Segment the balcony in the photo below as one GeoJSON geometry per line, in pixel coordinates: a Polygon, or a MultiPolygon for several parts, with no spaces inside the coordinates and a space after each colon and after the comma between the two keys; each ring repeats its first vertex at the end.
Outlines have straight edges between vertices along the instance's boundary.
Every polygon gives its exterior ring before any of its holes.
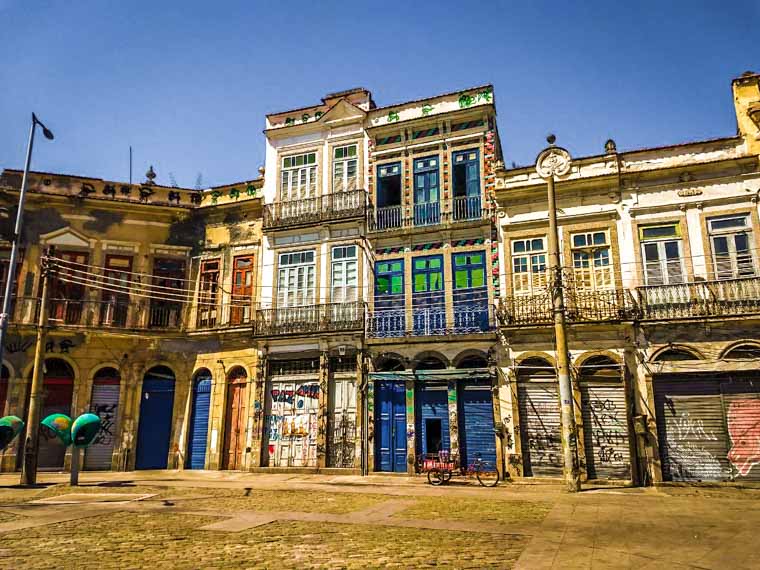
{"type": "MultiPolygon", "coordinates": [[[[604,290],[588,291],[569,288],[565,292],[566,321],[572,324],[588,322],[622,321],[635,319],[638,315],[638,308],[632,293],[627,290],[604,290]]],[[[502,326],[550,325],[553,321],[552,299],[548,290],[533,294],[505,297],[499,301],[497,310],[502,326]]]]}
{"type": "MultiPolygon", "coordinates": [[[[136,329],[169,330],[180,330],[182,323],[183,304],[170,302],[164,303],[148,303],[120,301],[102,301],[59,299],[48,299],[48,323],[52,326],[66,326],[86,328],[132,330],[136,329]]],[[[17,323],[34,324],[38,322],[40,302],[39,298],[23,297],[16,300],[15,313],[17,323]]]]}
{"type": "Polygon", "coordinates": [[[407,319],[407,312],[406,308],[379,309],[369,314],[367,322],[367,336],[371,338],[396,338],[412,336],[436,336],[474,334],[485,333],[493,330],[493,314],[490,305],[473,303],[454,306],[452,323],[448,321],[445,307],[441,306],[413,307],[410,312],[411,320],[407,319]]]}
{"type": "Polygon", "coordinates": [[[364,328],[365,306],[364,302],[356,302],[323,304],[293,307],[285,307],[261,309],[257,310],[253,326],[254,336],[259,337],[281,336],[356,331],[360,331],[364,328]]]}
{"type": "Polygon", "coordinates": [[[232,295],[230,303],[223,303],[220,307],[218,304],[212,305],[199,305],[196,312],[195,326],[195,330],[224,329],[237,328],[250,326],[253,321],[253,309],[250,297],[243,295],[232,295]]]}
{"type": "Polygon", "coordinates": [[[659,320],[719,316],[733,316],[755,314],[760,314],[760,276],[735,279],[706,281],[669,285],[660,285],[639,287],[637,291],[643,320],[659,320]]]}
{"type": "Polygon", "coordinates": [[[462,196],[454,198],[451,202],[451,210],[443,212],[441,202],[431,202],[415,203],[412,209],[411,216],[406,216],[403,205],[398,205],[370,208],[368,228],[372,232],[379,232],[390,231],[402,228],[425,227],[456,222],[474,221],[486,219],[488,212],[482,208],[481,198],[477,196],[472,197],[462,196]]]}
{"type": "Polygon", "coordinates": [[[282,229],[322,223],[329,221],[336,221],[357,218],[364,218],[366,213],[367,194],[365,190],[351,190],[310,198],[266,204],[263,211],[263,229],[282,229]]]}

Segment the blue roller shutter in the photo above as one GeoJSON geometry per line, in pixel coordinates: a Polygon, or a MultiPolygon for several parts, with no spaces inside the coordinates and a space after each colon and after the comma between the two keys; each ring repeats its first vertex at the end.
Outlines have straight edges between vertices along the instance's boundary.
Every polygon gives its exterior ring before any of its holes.
{"type": "Polygon", "coordinates": [[[172,424],[172,414],[174,398],[174,381],[167,378],[157,377],[148,374],[144,379],[141,398],[135,469],[166,469],[169,449],[172,424]]]}
{"type": "Polygon", "coordinates": [[[405,388],[403,382],[377,382],[375,389],[375,407],[376,411],[375,426],[375,438],[376,470],[388,472],[406,472],[406,427],[405,388]]]}
{"type": "Polygon", "coordinates": [[[481,459],[496,466],[496,438],[494,430],[493,405],[491,388],[489,384],[468,382],[460,384],[459,401],[459,419],[460,453],[466,465],[470,465],[479,454],[481,459]]]}
{"type": "Polygon", "coordinates": [[[450,438],[448,404],[448,390],[446,384],[423,384],[417,388],[417,407],[416,418],[417,426],[416,431],[418,435],[417,442],[417,450],[423,457],[427,454],[434,454],[441,450],[450,450],[450,438]],[[441,444],[440,449],[429,449],[428,427],[435,421],[440,422],[441,430],[441,444]]]}
{"type": "Polygon", "coordinates": [[[211,377],[201,377],[196,380],[194,388],[193,405],[192,410],[186,467],[192,469],[204,469],[205,465],[207,439],[211,392],[211,377]]]}

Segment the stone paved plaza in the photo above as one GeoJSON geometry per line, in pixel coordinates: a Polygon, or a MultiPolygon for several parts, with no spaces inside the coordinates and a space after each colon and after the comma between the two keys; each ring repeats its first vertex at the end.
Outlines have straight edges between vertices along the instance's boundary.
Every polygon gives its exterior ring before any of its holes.
{"type": "Polygon", "coordinates": [[[754,541],[760,522],[760,490],[707,487],[664,487],[653,489],[596,488],[570,497],[559,486],[511,484],[488,490],[465,482],[440,488],[425,485],[422,478],[259,474],[165,471],[130,473],[85,473],[78,488],[69,488],[65,475],[42,474],[39,489],[18,489],[16,475],[0,475],[0,568],[386,568],[758,568],[760,560],[754,541]]]}

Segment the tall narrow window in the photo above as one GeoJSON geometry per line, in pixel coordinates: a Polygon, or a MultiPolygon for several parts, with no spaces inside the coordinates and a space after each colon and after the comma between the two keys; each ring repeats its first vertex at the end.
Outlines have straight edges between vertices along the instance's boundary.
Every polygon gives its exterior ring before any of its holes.
{"type": "Polygon", "coordinates": [[[454,152],[452,156],[453,168],[453,179],[454,201],[453,209],[455,219],[459,220],[466,219],[474,219],[480,217],[481,207],[480,169],[478,149],[454,152]]]}
{"type": "Polygon", "coordinates": [[[379,337],[392,337],[403,335],[405,331],[405,302],[404,279],[404,260],[394,260],[380,261],[375,264],[374,312],[370,325],[371,333],[379,337]]]}
{"type": "Polygon", "coordinates": [[[614,287],[613,271],[609,239],[607,230],[574,234],[571,237],[571,244],[575,283],[577,289],[609,289],[614,287]]]}
{"type": "Polygon", "coordinates": [[[352,245],[350,246],[341,246],[332,248],[332,269],[331,273],[332,289],[332,303],[338,303],[357,301],[358,274],[357,265],[357,246],[352,245]]]}
{"type": "Polygon", "coordinates": [[[443,275],[443,257],[439,255],[414,258],[412,267],[413,291],[412,301],[415,333],[421,335],[444,334],[446,326],[445,303],[443,275]]]}
{"type": "Polygon", "coordinates": [[[439,171],[438,165],[439,161],[437,156],[414,160],[414,213],[415,225],[437,224],[440,220],[439,171]]]}
{"type": "MultiPolygon", "coordinates": [[[[82,316],[83,304],[85,297],[85,286],[79,283],[67,282],[60,279],[53,279],[50,296],[50,318],[68,324],[79,324],[82,316]]],[[[87,266],[89,255],[83,252],[63,251],[56,255],[61,259],[70,263],[64,264],[67,269],[67,273],[77,279],[82,280],[83,274],[79,272],[89,270],[87,266]]]]}
{"type": "Polygon", "coordinates": [[[218,259],[201,261],[200,270],[200,278],[198,316],[198,327],[212,327],[216,325],[217,319],[217,310],[219,278],[220,264],[218,259]]]}
{"type": "Polygon", "coordinates": [[[357,144],[337,147],[333,150],[333,192],[349,191],[357,189],[357,144]]]}
{"type": "Polygon", "coordinates": [[[748,214],[708,219],[715,275],[717,279],[727,279],[756,276],[757,272],[754,257],[752,251],[752,233],[748,214]]]}
{"type": "Polygon", "coordinates": [[[314,303],[315,295],[315,251],[305,251],[280,254],[279,259],[278,282],[278,307],[289,307],[309,305],[314,303]]]}
{"type": "Polygon", "coordinates": [[[237,325],[249,322],[251,313],[251,304],[253,296],[253,278],[254,260],[253,256],[240,256],[233,259],[233,278],[231,300],[231,307],[230,320],[232,325],[237,325]]]}
{"type": "Polygon", "coordinates": [[[375,226],[380,230],[384,229],[401,227],[402,219],[401,196],[401,162],[382,164],[377,167],[377,209],[375,213],[375,226]]]}
{"type": "Polygon", "coordinates": [[[165,292],[169,294],[166,299],[151,299],[150,306],[149,326],[153,328],[175,328],[179,326],[181,318],[182,303],[176,295],[171,296],[172,291],[180,292],[186,288],[186,281],[184,281],[186,273],[185,259],[171,258],[155,258],[153,266],[153,284],[157,291],[165,292]]]}
{"type": "Polygon", "coordinates": [[[126,326],[129,296],[128,292],[130,285],[130,273],[132,269],[132,257],[120,255],[107,255],[105,261],[104,277],[108,289],[103,289],[102,302],[100,313],[100,324],[104,326],[126,326]]]}
{"type": "Polygon", "coordinates": [[[457,253],[453,255],[454,290],[453,296],[455,331],[462,334],[487,330],[489,326],[488,309],[488,290],[486,286],[486,256],[484,251],[474,251],[476,252],[457,253]]]}
{"type": "Polygon", "coordinates": [[[290,201],[316,197],[317,174],[316,155],[315,152],[285,157],[282,160],[281,185],[281,201],[290,201]]]}
{"type": "Polygon", "coordinates": [[[544,237],[521,239],[512,241],[512,273],[513,291],[515,295],[532,294],[545,290],[547,283],[547,262],[546,241],[544,237]]]}
{"type": "Polygon", "coordinates": [[[678,224],[669,224],[665,225],[640,227],[640,237],[644,267],[644,276],[646,285],[661,285],[678,284],[684,282],[683,255],[682,243],[678,224]]]}

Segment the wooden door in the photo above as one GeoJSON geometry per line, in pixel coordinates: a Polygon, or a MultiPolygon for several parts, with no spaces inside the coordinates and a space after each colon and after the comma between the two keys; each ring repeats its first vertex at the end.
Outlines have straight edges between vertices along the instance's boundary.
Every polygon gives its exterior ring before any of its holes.
{"type": "Polygon", "coordinates": [[[253,276],[254,260],[253,256],[243,256],[234,258],[233,269],[233,276],[232,297],[231,320],[231,325],[238,325],[250,322],[251,310],[251,302],[253,290],[253,276]]]}
{"type": "Polygon", "coordinates": [[[87,267],[88,259],[88,253],[66,251],[56,254],[58,258],[64,261],[63,266],[63,272],[69,282],[54,278],[51,283],[49,316],[51,320],[72,324],[79,324],[82,314],[83,302],[85,295],[85,285],[80,283],[70,281],[80,281],[88,277],[83,273],[91,270],[87,267]]]}
{"type": "Polygon", "coordinates": [[[247,378],[243,375],[236,378],[230,378],[227,389],[227,404],[225,418],[225,435],[222,462],[222,469],[236,470],[241,467],[242,452],[245,445],[246,399],[247,378]]]}

